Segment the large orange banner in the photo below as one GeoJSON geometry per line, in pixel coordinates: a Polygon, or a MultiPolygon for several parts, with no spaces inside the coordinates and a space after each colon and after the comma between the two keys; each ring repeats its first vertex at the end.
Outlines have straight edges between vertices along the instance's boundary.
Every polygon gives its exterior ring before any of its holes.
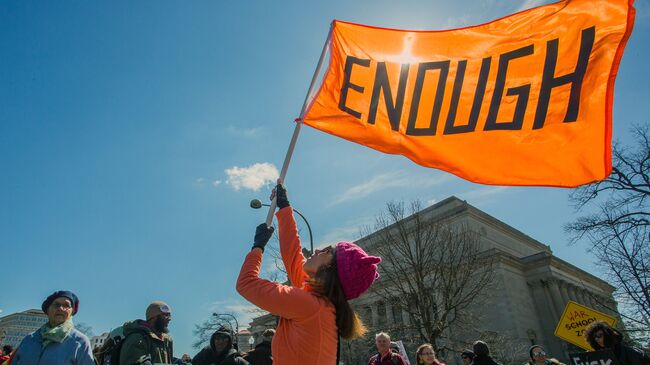
{"type": "Polygon", "coordinates": [[[534,185],[571,187],[603,179],[611,173],[611,124],[614,81],[625,44],[632,30],[634,18],[633,0],[568,0],[524,11],[483,25],[444,31],[411,31],[380,28],[334,21],[330,36],[330,63],[322,84],[303,119],[307,125],[383,152],[404,155],[418,164],[441,169],[473,182],[500,185],[534,185]]]}

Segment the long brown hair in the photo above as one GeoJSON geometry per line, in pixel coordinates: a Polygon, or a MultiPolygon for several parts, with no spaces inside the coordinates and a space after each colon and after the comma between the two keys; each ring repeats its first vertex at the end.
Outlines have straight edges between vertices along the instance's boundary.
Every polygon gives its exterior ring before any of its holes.
{"type": "Polygon", "coordinates": [[[434,364],[440,364],[440,363],[436,356],[435,350],[434,350],[432,345],[428,343],[425,343],[418,347],[417,351],[416,352],[416,365],[420,365],[425,363],[422,359],[422,355],[421,355],[424,350],[428,348],[434,353],[434,364]]]}
{"type": "Polygon", "coordinates": [[[598,350],[602,348],[612,348],[616,345],[621,342],[622,336],[620,332],[610,326],[607,322],[601,321],[597,321],[590,324],[585,331],[584,336],[586,340],[594,350],[598,350]],[[603,331],[604,339],[604,347],[599,346],[595,338],[595,334],[599,331],[603,331]]]}
{"type": "Polygon", "coordinates": [[[352,340],[363,336],[368,331],[358,315],[347,301],[339,280],[336,265],[336,258],[334,255],[330,265],[324,265],[319,268],[309,283],[316,292],[326,297],[335,306],[336,319],[336,323],[339,335],[346,340],[352,340]]]}

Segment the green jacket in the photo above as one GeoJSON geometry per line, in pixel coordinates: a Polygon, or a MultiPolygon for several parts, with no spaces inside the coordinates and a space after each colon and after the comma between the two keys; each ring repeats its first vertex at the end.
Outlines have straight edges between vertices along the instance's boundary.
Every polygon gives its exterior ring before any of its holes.
{"type": "Polygon", "coordinates": [[[154,333],[145,321],[140,320],[130,322],[126,322],[123,327],[124,335],[125,339],[120,352],[120,358],[119,365],[129,365],[140,364],[148,360],[153,364],[156,363],[171,364],[173,361],[173,342],[169,335],[164,333],[160,335],[154,333]]]}

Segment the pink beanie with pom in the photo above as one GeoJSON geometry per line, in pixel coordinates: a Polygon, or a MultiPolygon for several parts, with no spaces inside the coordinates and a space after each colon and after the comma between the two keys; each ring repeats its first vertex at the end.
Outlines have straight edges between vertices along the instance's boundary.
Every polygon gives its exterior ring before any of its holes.
{"type": "Polygon", "coordinates": [[[338,277],[347,300],[355,299],[365,292],[379,276],[377,272],[377,266],[381,261],[380,257],[368,255],[363,249],[354,243],[346,242],[338,242],[335,253],[338,277]]]}

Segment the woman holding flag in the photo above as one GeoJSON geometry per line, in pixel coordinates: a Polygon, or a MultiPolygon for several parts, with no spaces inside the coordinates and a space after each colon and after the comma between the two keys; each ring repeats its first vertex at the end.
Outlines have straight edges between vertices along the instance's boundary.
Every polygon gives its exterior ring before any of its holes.
{"type": "Polygon", "coordinates": [[[272,341],[272,351],[275,365],[306,363],[318,365],[337,363],[339,338],[352,339],[362,336],[366,330],[357,314],[347,301],[358,297],[366,291],[378,276],[377,265],[381,262],[381,258],[369,255],[357,245],[344,241],[317,251],[307,260],[303,256],[296,224],[285,188],[278,183],[271,197],[277,196],[277,205],[280,209],[277,213],[281,254],[291,285],[284,285],[259,278],[263,251],[274,230],[263,223],[257,227],[252,251],[245,258],[237,283],[237,291],[253,304],[280,317],[280,321],[272,341]]]}

